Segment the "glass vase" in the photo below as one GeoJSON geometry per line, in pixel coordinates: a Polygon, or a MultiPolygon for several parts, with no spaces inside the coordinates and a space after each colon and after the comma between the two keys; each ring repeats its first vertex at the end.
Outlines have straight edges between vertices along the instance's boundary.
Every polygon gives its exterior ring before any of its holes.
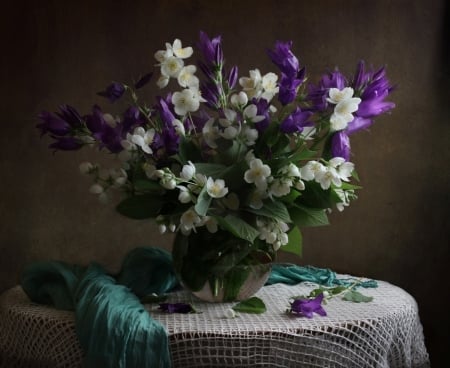
{"type": "Polygon", "coordinates": [[[229,232],[220,230],[214,233],[210,233],[204,228],[200,228],[188,235],[177,234],[174,241],[172,252],[175,270],[182,286],[202,300],[210,302],[229,302],[247,299],[256,293],[265,283],[270,275],[273,255],[264,249],[260,249],[258,242],[252,243],[236,237],[229,232]]]}

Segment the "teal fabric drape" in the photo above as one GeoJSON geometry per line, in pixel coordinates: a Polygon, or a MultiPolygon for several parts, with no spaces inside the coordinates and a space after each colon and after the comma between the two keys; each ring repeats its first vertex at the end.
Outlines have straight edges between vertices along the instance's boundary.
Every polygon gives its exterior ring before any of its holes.
{"type": "Polygon", "coordinates": [[[129,253],[124,260],[120,273],[115,277],[108,275],[100,265],[92,264],[85,268],[61,262],[45,262],[33,264],[24,271],[21,286],[33,302],[54,305],[57,309],[74,310],[75,314],[77,335],[86,357],[85,366],[89,368],[134,368],[167,367],[171,366],[167,334],[164,327],[152,318],[140,302],[138,296],[154,293],[164,293],[173,289],[178,283],[173,270],[170,253],[157,248],[138,248],[129,253]]]}
{"type": "MultiPolygon", "coordinates": [[[[347,286],[351,284],[356,280],[352,279],[338,279],[336,273],[329,269],[313,267],[314,266],[302,266],[291,264],[277,264],[273,265],[271,274],[266,284],[267,285],[282,283],[290,285],[294,285],[305,281],[316,283],[320,285],[329,287],[342,285],[343,286],[347,286]]],[[[358,282],[358,286],[364,287],[366,288],[377,287],[377,283],[374,279],[358,282]]]]}
{"type": "MultiPolygon", "coordinates": [[[[52,305],[59,309],[75,310],[76,332],[85,355],[85,367],[90,368],[143,368],[158,367],[162,368],[171,366],[167,332],[163,326],[152,318],[138,299],[151,293],[162,294],[172,290],[179,285],[173,269],[171,254],[159,248],[136,248],[125,257],[120,272],[116,275],[109,275],[100,265],[93,263],[87,267],[83,267],[55,261],[35,263],[26,269],[22,276],[22,287],[31,300],[38,303],[52,305]]],[[[309,266],[287,265],[279,265],[275,264],[267,284],[282,283],[292,285],[305,281],[309,281],[326,286],[347,285],[354,281],[338,279],[333,271],[309,266]]],[[[359,284],[364,287],[377,287],[376,281],[370,280],[359,284]]]]}

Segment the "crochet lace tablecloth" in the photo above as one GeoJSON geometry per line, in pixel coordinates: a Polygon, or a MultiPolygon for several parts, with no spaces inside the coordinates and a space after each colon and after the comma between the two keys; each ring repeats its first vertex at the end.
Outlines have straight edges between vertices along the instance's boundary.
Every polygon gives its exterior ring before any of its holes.
{"type": "MultiPolygon", "coordinates": [[[[226,312],[234,303],[213,304],[201,302],[186,292],[178,292],[170,295],[169,301],[191,302],[200,313],[192,314],[166,314],[156,310],[157,305],[145,305],[152,316],[166,326],[169,336],[173,367],[193,368],[204,367],[281,367],[359,367],[363,368],[430,367],[416,301],[406,291],[380,280],[378,289],[363,289],[364,294],[375,297],[370,303],[353,303],[335,297],[325,307],[328,316],[323,317],[316,315],[311,319],[286,314],[289,297],[307,294],[315,286],[305,283],[294,286],[279,284],[263,287],[256,295],[264,300],[268,310],[262,314],[240,314],[235,318],[226,318],[226,312]]],[[[49,307],[31,303],[19,286],[5,292],[0,297],[0,367],[82,367],[83,355],[75,334],[74,314],[49,307]]]]}

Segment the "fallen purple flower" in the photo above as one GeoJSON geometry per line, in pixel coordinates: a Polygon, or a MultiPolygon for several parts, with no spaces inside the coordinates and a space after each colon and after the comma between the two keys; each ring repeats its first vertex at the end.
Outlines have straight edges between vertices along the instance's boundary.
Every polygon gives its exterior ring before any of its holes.
{"type": "Polygon", "coordinates": [[[290,312],[295,315],[302,316],[309,318],[313,318],[313,313],[316,313],[322,316],[326,316],[326,312],[323,308],[321,304],[324,297],[323,293],[320,293],[316,298],[312,299],[296,299],[291,303],[291,307],[290,312]]]}
{"type": "Polygon", "coordinates": [[[160,303],[158,309],[168,313],[181,313],[185,314],[195,312],[195,311],[191,304],[183,303],[160,303]]]}

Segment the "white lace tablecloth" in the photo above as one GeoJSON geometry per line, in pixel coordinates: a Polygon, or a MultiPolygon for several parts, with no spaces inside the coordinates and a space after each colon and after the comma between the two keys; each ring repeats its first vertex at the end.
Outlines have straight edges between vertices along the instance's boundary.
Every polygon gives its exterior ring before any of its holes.
{"type": "MultiPolygon", "coordinates": [[[[288,301],[291,296],[308,294],[314,285],[304,283],[294,286],[279,284],[264,287],[256,295],[264,300],[268,310],[263,314],[239,314],[236,318],[230,319],[225,317],[227,311],[234,303],[213,304],[201,302],[186,292],[173,293],[168,301],[192,302],[200,314],[165,314],[156,310],[157,305],[146,305],[152,316],[166,326],[169,335],[173,366],[186,368],[211,367],[281,367],[340,367],[381,368],[430,367],[416,301],[402,289],[380,280],[378,289],[363,289],[364,294],[375,298],[371,303],[354,303],[335,298],[326,305],[327,317],[316,316],[312,319],[287,315],[288,301]]],[[[83,355],[75,334],[74,314],[31,303],[19,286],[5,292],[0,298],[0,367],[82,367],[83,355]]]]}

